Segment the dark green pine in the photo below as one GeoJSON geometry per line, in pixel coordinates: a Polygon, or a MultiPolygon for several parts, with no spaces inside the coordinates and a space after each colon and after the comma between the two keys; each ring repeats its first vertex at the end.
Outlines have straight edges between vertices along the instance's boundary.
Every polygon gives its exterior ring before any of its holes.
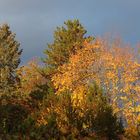
{"type": "Polygon", "coordinates": [[[15,71],[17,68],[20,62],[20,56],[22,52],[23,51],[19,48],[20,46],[20,45],[15,39],[15,34],[11,32],[9,26],[6,24],[5,24],[0,27],[0,96],[3,95],[11,93],[14,88],[17,81],[17,77],[15,71]]]}
{"type": "Polygon", "coordinates": [[[60,27],[57,27],[56,31],[54,33],[54,40],[52,44],[48,44],[48,48],[46,49],[44,53],[46,54],[46,58],[44,61],[46,65],[48,71],[51,72],[59,66],[63,65],[63,64],[68,62],[69,58],[69,57],[71,54],[75,54],[77,49],[79,49],[84,46],[82,46],[84,41],[87,40],[92,41],[93,39],[93,37],[89,36],[90,37],[85,37],[86,32],[87,32],[84,27],[80,24],[79,20],[69,20],[65,22],[64,21],[64,26],[60,27]]]}

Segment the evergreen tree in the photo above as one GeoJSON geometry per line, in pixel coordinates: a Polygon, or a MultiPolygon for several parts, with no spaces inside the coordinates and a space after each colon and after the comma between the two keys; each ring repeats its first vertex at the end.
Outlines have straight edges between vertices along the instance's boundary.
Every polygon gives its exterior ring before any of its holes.
{"type": "Polygon", "coordinates": [[[47,58],[44,60],[47,66],[47,70],[51,70],[52,73],[52,70],[57,68],[57,67],[62,65],[67,62],[68,62],[69,58],[69,57],[71,54],[75,54],[77,49],[79,49],[83,47],[82,44],[85,40],[89,41],[89,42],[93,40],[93,37],[89,36],[90,37],[85,37],[86,32],[87,32],[84,27],[80,24],[79,20],[72,20],[74,21],[69,20],[65,22],[64,23],[65,26],[59,27],[57,27],[56,31],[54,33],[54,42],[52,44],[48,44],[48,48],[46,49],[44,53],[47,55],[47,58]]]}
{"type": "Polygon", "coordinates": [[[4,25],[0,27],[0,96],[5,95],[9,95],[9,93],[11,93],[14,88],[18,78],[17,77],[15,71],[18,66],[20,62],[20,56],[22,52],[23,51],[19,49],[20,45],[15,39],[15,34],[14,34],[10,31],[10,27],[6,24],[4,24],[4,25]]]}

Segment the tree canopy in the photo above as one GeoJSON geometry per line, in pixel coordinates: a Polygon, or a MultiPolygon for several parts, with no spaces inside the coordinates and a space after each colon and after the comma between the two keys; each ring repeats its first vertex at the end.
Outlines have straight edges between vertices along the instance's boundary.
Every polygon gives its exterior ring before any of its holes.
{"type": "Polygon", "coordinates": [[[87,31],[79,21],[80,20],[69,20],[63,23],[64,25],[56,28],[54,32],[54,41],[48,45],[44,52],[46,56],[43,61],[46,65],[39,65],[35,59],[24,65],[19,66],[22,49],[20,49],[20,45],[16,39],[15,35],[7,24],[0,26],[0,139],[7,140],[11,139],[16,140],[41,140],[52,139],[56,140],[60,139],[65,140],[84,140],[88,139],[103,140],[122,140],[126,139],[131,140],[139,140],[140,136],[140,64],[139,53],[137,48],[133,48],[124,43],[119,39],[97,38],[99,37],[86,36],[87,31]]]}
{"type": "Polygon", "coordinates": [[[0,96],[2,96],[3,92],[6,95],[10,94],[12,89],[14,88],[16,83],[17,83],[18,79],[16,73],[16,69],[18,68],[20,61],[20,56],[22,52],[21,48],[20,50],[20,45],[18,41],[16,41],[15,36],[15,34],[11,32],[9,26],[6,24],[4,24],[4,25],[0,27],[0,96]]]}

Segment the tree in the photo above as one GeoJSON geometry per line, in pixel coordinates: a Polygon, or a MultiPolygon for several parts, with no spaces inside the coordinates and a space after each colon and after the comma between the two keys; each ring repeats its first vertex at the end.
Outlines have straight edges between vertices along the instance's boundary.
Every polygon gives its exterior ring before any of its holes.
{"type": "Polygon", "coordinates": [[[71,54],[75,54],[77,49],[79,49],[83,47],[82,45],[85,40],[88,40],[89,42],[94,39],[92,38],[94,37],[85,37],[86,32],[87,32],[83,26],[82,26],[78,20],[72,20],[74,21],[69,20],[65,22],[64,23],[65,26],[59,27],[57,27],[56,31],[54,33],[54,42],[52,44],[48,44],[48,48],[46,49],[44,53],[47,55],[46,59],[44,61],[47,66],[47,69],[49,72],[53,70],[59,66],[63,65],[63,64],[68,62],[69,58],[69,57],[71,54]]]}
{"type": "Polygon", "coordinates": [[[38,89],[38,86],[43,85],[46,83],[46,79],[42,76],[39,70],[40,70],[40,68],[37,60],[35,59],[30,61],[29,61],[27,65],[22,66],[17,69],[17,73],[19,78],[21,79],[20,81],[20,85],[19,92],[22,92],[25,96],[29,96],[30,93],[33,92],[38,89]]]}
{"type": "Polygon", "coordinates": [[[136,130],[137,122],[140,117],[139,111],[140,107],[138,103],[140,102],[139,94],[140,90],[140,79],[139,74],[140,64],[137,58],[133,54],[131,48],[125,46],[120,42],[115,40],[111,43],[106,40],[97,40],[91,44],[92,43],[84,43],[85,47],[78,51],[76,55],[71,55],[70,60],[69,58],[69,63],[65,64],[62,66],[58,67],[57,72],[52,78],[53,82],[58,94],[62,93],[66,90],[73,92],[73,96],[77,98],[83,102],[86,88],[91,82],[96,82],[99,86],[103,88],[104,93],[109,99],[110,103],[113,107],[115,113],[119,114],[124,115],[127,121],[128,127],[133,126],[133,130],[136,130]]]}
{"type": "Polygon", "coordinates": [[[20,79],[20,87],[18,88],[18,92],[20,96],[23,101],[25,100],[30,107],[30,109],[36,111],[38,105],[43,99],[46,95],[52,92],[51,88],[52,87],[47,85],[49,85],[46,80],[46,78],[41,75],[40,70],[40,66],[37,59],[32,59],[34,60],[29,61],[27,65],[22,66],[18,68],[17,72],[18,76],[20,79]]]}
{"type": "Polygon", "coordinates": [[[4,25],[0,27],[0,96],[5,95],[9,95],[14,88],[18,80],[17,76],[15,71],[18,66],[20,62],[20,56],[23,50],[19,49],[20,45],[15,39],[15,34],[13,34],[10,30],[9,26],[6,24],[4,24],[4,25]]]}
{"type": "MultiPolygon", "coordinates": [[[[120,121],[117,118],[115,114],[113,114],[112,108],[107,102],[106,97],[103,96],[102,91],[96,84],[91,84],[88,88],[86,93],[85,94],[83,102],[81,102],[79,107],[79,100],[75,101],[71,95],[73,95],[69,92],[65,92],[59,95],[51,94],[45,99],[42,105],[38,116],[38,120],[37,121],[39,126],[43,125],[47,127],[45,134],[50,137],[45,139],[53,138],[52,137],[56,138],[60,137],[61,140],[63,136],[66,139],[84,139],[89,138],[93,139],[95,138],[100,139],[107,138],[111,140],[112,139],[119,139],[118,136],[123,134],[123,128],[120,121]],[[54,132],[59,132],[59,136],[54,134],[54,132]]],[[[77,94],[81,91],[77,92],[77,94]]]]}

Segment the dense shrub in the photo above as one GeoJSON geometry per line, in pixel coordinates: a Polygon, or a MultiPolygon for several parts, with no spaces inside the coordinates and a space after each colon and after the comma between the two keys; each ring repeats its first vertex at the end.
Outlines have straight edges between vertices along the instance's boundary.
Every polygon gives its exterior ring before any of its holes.
{"type": "Polygon", "coordinates": [[[6,134],[13,134],[18,133],[19,130],[21,125],[26,117],[27,117],[28,113],[28,110],[19,104],[15,104],[7,103],[9,104],[1,105],[0,106],[0,133],[1,135],[6,134]]]}

